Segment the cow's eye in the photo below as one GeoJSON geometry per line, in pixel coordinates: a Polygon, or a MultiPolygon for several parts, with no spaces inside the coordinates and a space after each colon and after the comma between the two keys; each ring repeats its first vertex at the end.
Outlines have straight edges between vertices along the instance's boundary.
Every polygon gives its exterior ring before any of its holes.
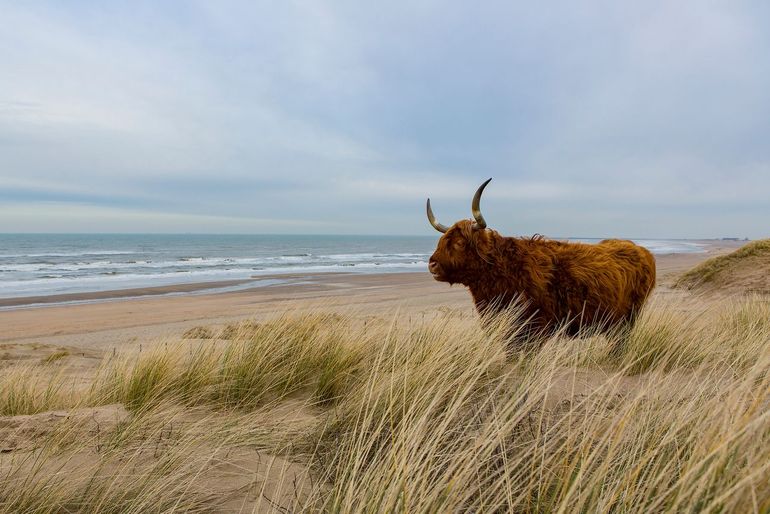
{"type": "Polygon", "coordinates": [[[465,248],[465,241],[461,239],[457,239],[453,244],[454,248],[458,250],[461,250],[465,248]]]}

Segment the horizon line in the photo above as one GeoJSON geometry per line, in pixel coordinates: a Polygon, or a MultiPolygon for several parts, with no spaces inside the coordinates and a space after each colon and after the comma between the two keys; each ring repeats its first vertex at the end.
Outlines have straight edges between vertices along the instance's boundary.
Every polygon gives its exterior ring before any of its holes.
{"type": "MultiPolygon", "coordinates": [[[[250,233],[202,232],[0,232],[0,236],[21,235],[96,236],[100,235],[117,236],[121,235],[130,236],[286,236],[309,237],[420,237],[425,238],[434,236],[414,234],[368,234],[300,233],[250,233]]],[[[731,241],[751,241],[754,239],[747,237],[730,236],[700,237],[646,237],[622,236],[622,238],[640,240],[718,241],[722,240],[731,241]]],[[[561,236],[544,236],[550,239],[607,239],[620,238],[617,236],[588,236],[582,235],[561,236]]],[[[507,237],[531,237],[524,235],[519,236],[504,236],[507,237]]]]}

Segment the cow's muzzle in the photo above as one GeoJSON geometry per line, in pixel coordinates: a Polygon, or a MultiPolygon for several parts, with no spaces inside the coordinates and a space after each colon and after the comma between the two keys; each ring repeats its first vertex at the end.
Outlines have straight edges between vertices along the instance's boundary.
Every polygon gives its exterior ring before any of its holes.
{"type": "Polygon", "coordinates": [[[442,270],[440,264],[436,261],[431,259],[428,264],[428,268],[434,279],[440,281],[444,281],[442,270]]]}

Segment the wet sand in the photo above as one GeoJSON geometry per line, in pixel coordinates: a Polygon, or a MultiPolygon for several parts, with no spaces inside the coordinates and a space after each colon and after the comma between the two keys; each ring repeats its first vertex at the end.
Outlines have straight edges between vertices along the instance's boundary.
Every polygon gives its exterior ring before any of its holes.
{"type": "MultiPolygon", "coordinates": [[[[77,293],[61,294],[42,296],[31,296],[8,298],[0,298],[0,309],[5,310],[21,307],[37,307],[55,304],[94,303],[101,301],[138,298],[149,296],[163,296],[199,293],[211,293],[230,292],[240,289],[251,289],[274,285],[280,283],[295,283],[313,279],[313,277],[300,274],[284,274],[259,277],[259,278],[222,281],[176,284],[168,285],[77,293]]],[[[336,275],[339,273],[331,273],[328,275],[336,275]]]]}

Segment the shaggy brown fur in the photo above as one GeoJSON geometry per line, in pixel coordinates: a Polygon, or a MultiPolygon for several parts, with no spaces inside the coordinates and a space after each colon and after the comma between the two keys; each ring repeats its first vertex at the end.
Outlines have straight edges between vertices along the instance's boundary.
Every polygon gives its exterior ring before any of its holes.
{"type": "Polygon", "coordinates": [[[649,251],[629,241],[612,239],[595,244],[570,243],[548,240],[540,236],[529,238],[504,237],[489,229],[474,229],[472,221],[464,220],[454,225],[442,236],[428,266],[436,280],[468,286],[479,313],[506,309],[513,301],[524,300],[526,318],[531,319],[531,327],[549,332],[565,326],[568,334],[574,335],[583,327],[590,326],[606,331],[623,323],[632,323],[654,286],[656,278],[655,259],[649,251]]]}

